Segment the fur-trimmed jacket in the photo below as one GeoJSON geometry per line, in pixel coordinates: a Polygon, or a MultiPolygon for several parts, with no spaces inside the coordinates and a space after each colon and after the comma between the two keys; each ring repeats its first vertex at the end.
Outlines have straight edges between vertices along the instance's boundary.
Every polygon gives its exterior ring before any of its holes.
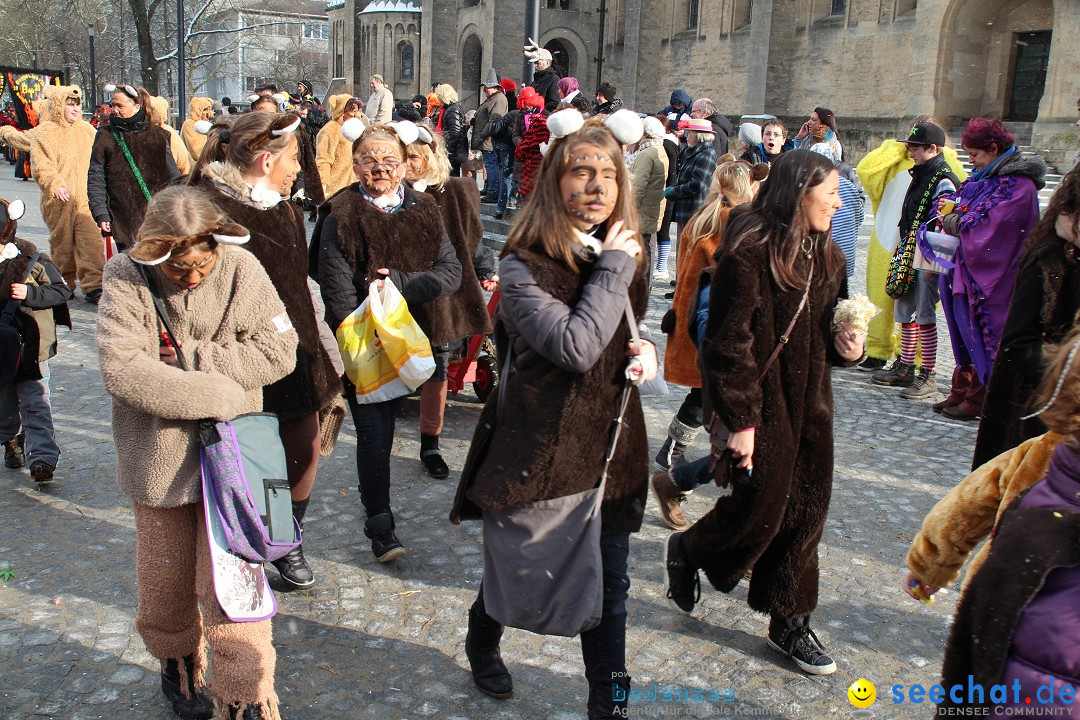
{"type": "Polygon", "coordinates": [[[450,239],[461,267],[461,285],[452,294],[443,296],[431,302],[432,312],[435,316],[448,318],[450,326],[446,334],[453,334],[457,339],[479,334],[488,335],[494,330],[478,279],[483,271],[474,266],[474,259],[481,250],[484,230],[480,214],[480,195],[475,182],[465,178],[451,178],[439,189],[429,188],[423,191],[431,197],[440,208],[445,229],[450,239]]]}
{"type": "Polygon", "coordinates": [[[38,249],[34,244],[16,237],[12,239],[19,251],[19,255],[0,264],[0,312],[11,298],[11,285],[17,283],[27,285],[26,298],[22,300],[13,321],[23,339],[23,353],[15,382],[40,379],[41,375],[37,364],[55,356],[57,348],[57,325],[71,326],[70,312],[66,304],[74,295],[47,253],[43,251],[32,269],[30,263],[38,249]]]}
{"type": "MultiPolygon", "coordinates": [[[[628,297],[638,319],[648,305],[645,275],[634,259],[618,250],[590,258],[583,249],[576,269],[535,251],[519,249],[503,258],[499,270],[503,292],[495,326],[499,358],[510,358],[510,373],[501,378],[500,392],[491,395],[480,415],[449,519],[453,522],[481,518],[481,511],[575,494],[592,488],[600,481],[613,422],[617,417],[625,384],[626,348],[631,336],[624,316],[628,297]]],[[[632,388],[619,441],[608,471],[602,507],[603,532],[633,533],[640,528],[645,506],[648,475],[647,438],[638,391],[632,388]]]]}
{"type": "Polygon", "coordinates": [[[1037,418],[1020,419],[1032,410],[1030,406],[1045,369],[1044,345],[1060,343],[1072,327],[1080,307],[1080,241],[1072,225],[1073,217],[1059,214],[1055,236],[1036,240],[1021,256],[1011,303],[1001,336],[1001,341],[990,377],[972,463],[973,469],[1027,439],[1045,432],[1045,425],[1037,418]]]}
{"type": "Polygon", "coordinates": [[[96,223],[111,222],[112,233],[117,243],[129,247],[134,244],[148,203],[113,133],[117,132],[123,138],[138,169],[151,195],[179,177],[180,173],[173,159],[169,134],[163,128],[147,123],[145,109],[140,109],[138,113],[126,121],[113,114],[108,125],[98,131],[94,141],[87,179],[87,194],[91,213],[96,223]]]}
{"type": "Polygon", "coordinates": [[[376,271],[382,267],[390,270],[389,278],[401,292],[412,315],[434,346],[456,340],[453,320],[445,306],[435,306],[432,301],[457,291],[462,279],[462,267],[444,227],[439,207],[431,197],[405,186],[403,203],[393,212],[385,212],[364,198],[357,182],[342,190],[320,208],[309,256],[309,273],[320,285],[328,325],[333,332],[367,297],[370,283],[380,277],[376,271]]]}
{"type": "Polygon", "coordinates": [[[1080,625],[1076,621],[1080,581],[1080,460],[1074,449],[1064,442],[1057,446],[1045,478],[1033,486],[1005,512],[994,533],[994,542],[981,569],[968,584],[954,616],[942,666],[942,686],[981,684],[986,694],[972,701],[962,694],[959,704],[949,693],[939,705],[937,716],[955,715],[955,706],[1005,706],[994,714],[1020,715],[1034,707],[1045,708],[1044,714],[1064,715],[1071,710],[1080,681],[1080,658],[1075,650],[1080,644],[1080,625]],[[1007,692],[994,698],[989,691],[993,685],[1004,685],[1007,692]],[[1032,701],[1037,694],[1038,706],[1032,701]]]}
{"type": "MultiPolygon", "coordinates": [[[[980,466],[955,486],[928,513],[907,554],[907,564],[914,577],[926,584],[936,587],[948,587],[958,579],[961,570],[973,549],[989,536],[1007,508],[1026,490],[1045,476],[1053,453],[1062,439],[1062,435],[1047,433],[1022,443],[980,466]]],[[[987,558],[992,543],[986,543],[972,559],[965,577],[965,588],[987,558]]]]}
{"type": "Polygon", "coordinates": [[[296,361],[297,334],[274,287],[258,259],[244,249],[219,245],[215,265],[197,287],[189,291],[171,282],[157,266],[148,269],[162,297],[178,341],[192,369],[185,371],[161,362],[159,354],[161,330],[151,293],[135,263],[125,254],[117,255],[106,264],[98,318],[97,344],[104,387],[112,397],[112,424],[117,453],[117,479],[134,502],[151,507],[171,507],[198,502],[201,497],[198,420],[209,418],[225,420],[262,409],[263,388],[292,372],[296,361]]]}
{"type": "Polygon", "coordinates": [[[342,394],[341,380],[320,340],[317,316],[306,273],[307,255],[306,230],[300,212],[291,202],[283,201],[268,209],[262,209],[250,201],[250,190],[237,169],[225,164],[213,163],[204,167],[202,186],[211,201],[229,218],[247,229],[251,237],[244,247],[261,262],[286,309],[299,337],[295,368],[289,375],[263,389],[263,410],[274,413],[284,420],[300,419],[332,407],[342,394]]]}
{"type": "Polygon", "coordinates": [[[331,196],[348,185],[356,181],[352,160],[352,144],[341,135],[343,112],[352,96],[345,94],[332,95],[328,100],[331,118],[319,131],[316,137],[315,152],[316,162],[325,197],[331,196]]]}

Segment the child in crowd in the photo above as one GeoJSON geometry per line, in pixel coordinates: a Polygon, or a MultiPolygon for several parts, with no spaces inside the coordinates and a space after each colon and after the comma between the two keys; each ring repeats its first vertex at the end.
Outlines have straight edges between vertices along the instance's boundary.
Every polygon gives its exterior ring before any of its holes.
{"type": "Polygon", "coordinates": [[[73,292],[47,254],[38,250],[34,245],[15,236],[16,224],[24,209],[21,201],[0,200],[0,300],[3,316],[0,323],[12,325],[22,337],[22,354],[11,382],[0,385],[0,434],[5,448],[5,466],[14,470],[29,464],[31,477],[38,483],[52,481],[60,453],[56,440],[49,396],[50,360],[57,352],[56,326],[61,325],[71,327],[70,315],[66,303],[73,298],[73,292]]]}
{"type": "Polygon", "coordinates": [[[895,295],[894,318],[901,326],[901,356],[890,368],[877,371],[871,376],[874,384],[902,388],[899,395],[906,399],[920,399],[934,396],[937,391],[935,378],[937,349],[936,307],[940,297],[937,276],[929,272],[911,269],[915,251],[914,235],[920,226],[932,217],[936,199],[943,194],[954,192],[961,182],[950,168],[941,152],[947,141],[944,129],[930,121],[914,124],[906,138],[900,138],[915,164],[910,171],[912,180],[903,201],[900,222],[901,242],[893,259],[893,268],[900,274],[910,271],[914,279],[904,293],[895,295]],[[915,368],[916,352],[921,343],[921,366],[916,375],[915,368]]]}

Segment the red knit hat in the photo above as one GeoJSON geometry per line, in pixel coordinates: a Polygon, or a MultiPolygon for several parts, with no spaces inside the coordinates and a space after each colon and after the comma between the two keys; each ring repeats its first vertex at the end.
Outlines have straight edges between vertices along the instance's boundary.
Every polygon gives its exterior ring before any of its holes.
{"type": "Polygon", "coordinates": [[[517,88],[517,83],[510,78],[503,78],[500,82],[501,86],[505,93],[515,92],[517,88]]]}

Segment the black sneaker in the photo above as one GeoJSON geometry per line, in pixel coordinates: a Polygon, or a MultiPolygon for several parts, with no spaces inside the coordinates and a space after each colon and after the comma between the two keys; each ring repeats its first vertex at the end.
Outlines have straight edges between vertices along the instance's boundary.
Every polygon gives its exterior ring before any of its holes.
{"type": "Polygon", "coordinates": [[[298,545],[296,548],[277,560],[271,562],[283,580],[293,586],[303,588],[311,587],[315,581],[313,572],[304,555],[302,545],[298,545]]]}
{"type": "Polygon", "coordinates": [[[700,581],[697,568],[693,567],[684,555],[681,545],[682,532],[677,532],[670,535],[664,546],[664,557],[665,583],[667,587],[666,597],[678,610],[686,614],[692,614],[695,605],[700,599],[700,581]]]}
{"type": "Polygon", "coordinates": [[[888,361],[882,359],[868,356],[855,367],[860,371],[865,372],[875,372],[884,369],[888,361]]]}
{"type": "Polygon", "coordinates": [[[15,437],[3,442],[5,453],[5,466],[10,469],[18,469],[24,467],[25,463],[24,450],[24,436],[20,434],[15,437]]]}
{"type": "Polygon", "coordinates": [[[837,667],[834,661],[825,651],[816,635],[809,627],[809,615],[800,618],[788,619],[771,618],[767,643],[771,648],[789,657],[804,672],[816,675],[826,675],[834,673],[837,667]]]}
{"type": "Polygon", "coordinates": [[[887,370],[879,370],[873,374],[871,380],[873,384],[884,386],[901,387],[907,387],[913,385],[915,378],[915,372],[914,365],[898,360],[887,370]]]}
{"type": "Polygon", "coordinates": [[[162,691],[177,716],[186,720],[210,720],[215,714],[214,702],[205,687],[194,687],[194,656],[188,656],[183,659],[185,665],[187,685],[186,694],[182,687],[178,661],[174,659],[167,660],[160,674],[162,691]]]}
{"type": "Polygon", "coordinates": [[[899,396],[905,399],[922,399],[934,396],[938,393],[936,384],[935,373],[924,369],[920,369],[912,385],[901,390],[899,396]]]}
{"type": "Polygon", "coordinates": [[[85,294],[84,299],[86,303],[93,305],[97,305],[100,301],[102,294],[102,289],[96,289],[90,291],[85,294]]]}
{"type": "Polygon", "coordinates": [[[387,511],[368,518],[365,524],[364,533],[371,541],[372,551],[379,563],[386,563],[401,557],[405,552],[403,545],[398,539],[394,531],[395,526],[392,514],[387,511]]]}
{"type": "Polygon", "coordinates": [[[32,462],[29,469],[32,479],[39,483],[48,482],[54,480],[54,467],[46,460],[39,459],[32,462]]]}

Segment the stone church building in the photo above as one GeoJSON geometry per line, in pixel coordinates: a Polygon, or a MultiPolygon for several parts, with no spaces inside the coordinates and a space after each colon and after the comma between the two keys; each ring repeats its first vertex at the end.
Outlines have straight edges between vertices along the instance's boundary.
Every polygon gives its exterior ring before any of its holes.
{"type": "MultiPolygon", "coordinates": [[[[816,105],[835,111],[846,145],[856,157],[895,132],[913,115],[930,112],[951,129],[959,129],[967,118],[979,114],[1005,119],[1021,143],[1049,149],[1051,160],[1070,158],[1076,147],[1076,104],[1080,94],[1080,54],[1069,50],[1080,44],[1080,0],[541,0],[539,43],[552,52],[558,71],[577,77],[583,92],[590,95],[600,79],[616,86],[628,107],[652,113],[666,105],[671,89],[682,87],[694,97],[710,96],[728,116],[769,113],[799,125],[816,105]]],[[[368,75],[382,73],[399,98],[427,92],[433,80],[453,84],[467,109],[477,105],[481,73],[493,65],[501,75],[521,79],[525,3],[521,0],[423,0],[423,9],[406,0],[339,0],[328,5],[331,28],[330,74],[366,97],[368,75]]]]}

